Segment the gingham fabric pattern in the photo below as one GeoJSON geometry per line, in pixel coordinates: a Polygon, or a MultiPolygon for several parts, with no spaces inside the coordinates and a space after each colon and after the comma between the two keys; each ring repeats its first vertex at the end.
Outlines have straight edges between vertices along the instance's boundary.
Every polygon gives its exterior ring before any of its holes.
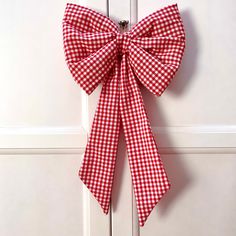
{"type": "Polygon", "coordinates": [[[123,126],[132,180],[138,213],[140,226],[143,226],[152,210],[169,189],[171,185],[159,154],[157,145],[152,132],[139,87],[140,82],[155,95],[161,96],[174,76],[180,65],[185,47],[185,35],[183,23],[178,9],[177,4],[168,5],[151,14],[132,27],[128,32],[121,33],[116,23],[103,14],[89,8],[68,2],[63,19],[63,37],[66,62],[74,79],[88,95],[92,93],[99,83],[103,84],[100,96],[81,167],[78,173],[81,179],[97,200],[106,214],[109,210],[119,135],[121,125],[123,126]]]}

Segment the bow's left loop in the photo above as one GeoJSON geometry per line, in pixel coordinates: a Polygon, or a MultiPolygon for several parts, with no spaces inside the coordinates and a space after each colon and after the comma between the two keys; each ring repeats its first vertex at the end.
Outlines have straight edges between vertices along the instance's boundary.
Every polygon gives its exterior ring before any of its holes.
{"type": "Polygon", "coordinates": [[[114,65],[116,55],[116,43],[115,39],[117,30],[117,26],[111,21],[102,15],[84,8],[79,18],[75,13],[76,7],[82,8],[84,7],[68,4],[66,10],[63,20],[63,36],[64,50],[67,64],[74,79],[82,88],[87,94],[91,94],[101,81],[105,80],[109,72],[114,65]],[[92,13],[99,20],[92,22],[88,20],[90,18],[92,13]]]}

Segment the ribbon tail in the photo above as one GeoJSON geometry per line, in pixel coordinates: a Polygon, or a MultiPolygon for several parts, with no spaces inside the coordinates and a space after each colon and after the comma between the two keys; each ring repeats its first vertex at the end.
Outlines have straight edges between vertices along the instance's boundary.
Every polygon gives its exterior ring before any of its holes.
{"type": "Polygon", "coordinates": [[[95,113],[89,138],[85,151],[83,161],[79,171],[80,178],[94,196],[102,208],[104,213],[107,214],[109,210],[111,194],[114,172],[117,150],[119,135],[120,125],[119,102],[118,65],[116,64],[110,74],[102,88],[101,94],[99,100],[98,106],[95,113]]]}
{"type": "Polygon", "coordinates": [[[140,90],[130,64],[127,59],[126,55],[123,55],[121,66],[120,98],[120,110],[121,120],[123,125],[128,155],[130,169],[138,213],[140,226],[144,225],[148,217],[153,209],[170,187],[171,185],[159,154],[158,150],[151,128],[144,105],[140,90]]]}

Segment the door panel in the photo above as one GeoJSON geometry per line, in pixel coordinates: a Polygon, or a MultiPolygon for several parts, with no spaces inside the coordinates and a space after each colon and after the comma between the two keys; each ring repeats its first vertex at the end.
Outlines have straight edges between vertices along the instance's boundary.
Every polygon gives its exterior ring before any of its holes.
{"type": "Polygon", "coordinates": [[[75,235],[83,235],[84,228],[83,223],[83,219],[84,215],[83,210],[84,198],[83,200],[82,184],[78,181],[77,172],[77,166],[81,164],[82,155],[77,153],[76,155],[70,154],[57,155],[53,154],[20,154],[16,152],[15,154],[5,154],[1,153],[0,158],[0,220],[0,235],[13,236],[13,235],[36,236],[45,236],[58,235],[62,236],[75,235]]]}
{"type": "Polygon", "coordinates": [[[140,236],[153,236],[159,235],[163,236],[178,235],[190,235],[194,236],[205,235],[214,236],[227,235],[231,236],[235,235],[236,229],[235,223],[236,217],[235,192],[236,182],[235,174],[236,162],[236,154],[182,154],[163,154],[162,156],[172,183],[172,188],[152,212],[147,223],[140,231],[140,236]]]}

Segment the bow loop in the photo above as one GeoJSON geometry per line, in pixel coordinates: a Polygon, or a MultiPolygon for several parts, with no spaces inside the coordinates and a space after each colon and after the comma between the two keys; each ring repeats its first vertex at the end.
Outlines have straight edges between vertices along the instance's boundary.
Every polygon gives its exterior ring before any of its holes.
{"type": "Polygon", "coordinates": [[[130,30],[130,34],[131,34],[133,38],[149,37],[164,36],[176,34],[181,34],[185,33],[183,27],[181,30],[178,26],[178,30],[174,30],[173,28],[173,24],[178,23],[176,24],[181,24],[182,23],[182,19],[177,4],[173,4],[164,7],[154,12],[141,20],[141,21],[134,25],[134,27],[130,30]]]}
{"type": "Polygon", "coordinates": [[[141,82],[146,87],[154,94],[160,97],[172,80],[179,68],[185,48],[185,35],[184,26],[178,10],[177,4],[173,4],[157,11],[141,21],[132,29],[130,33],[133,38],[131,42],[129,58],[130,63],[136,76],[141,82]],[[140,60],[144,64],[140,67],[140,60]]]}
{"type": "Polygon", "coordinates": [[[182,59],[185,47],[185,35],[182,35],[178,37],[149,37],[133,39],[130,48],[129,60],[134,72],[136,76],[144,86],[148,88],[152,93],[160,97],[172,80],[174,76],[178,70],[182,59]],[[140,60],[143,62],[144,66],[140,67],[140,60]]]}
{"type": "Polygon", "coordinates": [[[73,4],[67,4],[67,6],[63,20],[63,34],[64,50],[67,64],[74,79],[82,88],[87,94],[91,94],[100,82],[107,80],[106,79],[110,71],[113,66],[116,55],[116,44],[115,39],[117,31],[117,26],[111,21],[103,15],[85,7],[73,4]],[[96,18],[98,21],[92,22],[91,20],[91,16],[96,18]],[[78,16],[75,12],[79,12],[78,16]]]}
{"type": "Polygon", "coordinates": [[[116,56],[116,43],[114,39],[114,35],[108,33],[104,34],[82,34],[72,29],[65,23],[63,32],[64,36],[64,46],[66,61],[68,66],[75,81],[81,86],[84,91],[88,94],[92,93],[101,81],[105,81],[108,74],[111,68],[113,67],[116,56]],[[97,41],[101,43],[92,43],[97,41]]]}
{"type": "Polygon", "coordinates": [[[113,41],[106,45],[95,53],[90,55],[90,56],[78,62],[76,62],[70,63],[68,60],[68,66],[76,82],[80,84],[80,85],[84,90],[87,94],[91,94],[101,82],[105,82],[109,73],[114,65],[115,61],[115,59],[117,56],[116,49],[116,45],[114,41],[113,41]]]}
{"type": "Polygon", "coordinates": [[[100,13],[86,7],[80,5],[69,3],[67,3],[64,15],[63,22],[69,23],[68,24],[76,30],[82,33],[95,33],[108,32],[112,32],[114,33],[118,32],[118,28],[116,24],[104,15],[100,13]]]}

